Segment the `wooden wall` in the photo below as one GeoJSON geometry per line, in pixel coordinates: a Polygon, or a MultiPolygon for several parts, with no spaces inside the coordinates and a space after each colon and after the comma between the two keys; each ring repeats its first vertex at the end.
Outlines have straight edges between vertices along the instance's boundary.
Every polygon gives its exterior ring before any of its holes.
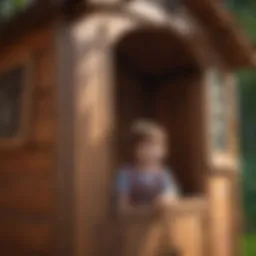
{"type": "Polygon", "coordinates": [[[235,242],[234,237],[235,233],[238,231],[235,226],[237,224],[234,219],[235,211],[238,211],[235,207],[235,193],[234,180],[235,174],[226,174],[218,175],[213,175],[209,180],[209,194],[210,226],[211,252],[213,256],[217,255],[222,256],[228,256],[235,255],[234,249],[239,245],[234,245],[235,242]]]}
{"type": "Polygon", "coordinates": [[[143,109],[145,102],[145,93],[143,94],[142,88],[142,84],[138,77],[133,76],[133,75],[128,73],[120,68],[121,65],[116,64],[119,69],[120,70],[116,70],[116,83],[115,87],[116,91],[115,95],[116,111],[116,129],[117,133],[116,138],[117,142],[116,148],[117,160],[117,164],[118,168],[130,161],[131,153],[129,148],[130,144],[130,130],[133,123],[139,120],[144,117],[143,109]]]}
{"type": "Polygon", "coordinates": [[[56,128],[56,112],[54,60],[54,53],[52,32],[47,30],[37,30],[37,32],[24,38],[5,48],[0,50],[0,69],[2,70],[14,66],[17,62],[29,61],[31,62],[33,70],[30,80],[33,90],[31,112],[29,127],[29,136],[26,142],[20,147],[7,150],[4,148],[0,148],[0,249],[1,255],[8,256],[40,256],[53,255],[52,250],[53,250],[55,217],[55,196],[56,168],[55,164],[56,128]]]}
{"type": "Polygon", "coordinates": [[[204,139],[205,127],[203,121],[203,113],[202,115],[203,104],[202,85],[199,75],[194,74],[194,75],[184,79],[170,80],[165,83],[159,92],[158,99],[157,119],[166,127],[170,138],[170,166],[173,168],[179,182],[185,195],[192,196],[190,195],[204,192],[206,176],[202,170],[204,169],[204,139]]]}

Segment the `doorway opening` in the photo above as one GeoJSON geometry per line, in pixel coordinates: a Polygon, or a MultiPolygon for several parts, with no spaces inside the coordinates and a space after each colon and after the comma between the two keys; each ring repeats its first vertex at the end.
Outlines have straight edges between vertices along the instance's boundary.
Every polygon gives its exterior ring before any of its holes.
{"type": "Polygon", "coordinates": [[[147,118],[164,126],[168,133],[169,138],[170,152],[168,159],[168,164],[179,184],[181,188],[183,195],[188,195],[202,193],[205,188],[205,173],[203,159],[204,159],[203,136],[204,129],[203,114],[203,94],[200,70],[196,63],[194,58],[189,49],[189,45],[174,33],[166,29],[139,29],[126,34],[115,46],[114,57],[115,55],[116,99],[116,117],[117,125],[116,136],[117,140],[116,151],[118,166],[127,161],[127,136],[132,123],[137,120],[147,118]]]}

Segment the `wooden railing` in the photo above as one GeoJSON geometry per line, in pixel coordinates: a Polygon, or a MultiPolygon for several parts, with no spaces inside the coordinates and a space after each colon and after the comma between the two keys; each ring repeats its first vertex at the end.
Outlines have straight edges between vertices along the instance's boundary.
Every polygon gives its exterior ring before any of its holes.
{"type": "Polygon", "coordinates": [[[183,199],[161,212],[156,213],[152,211],[146,212],[139,212],[136,214],[128,215],[120,215],[110,222],[106,224],[104,232],[104,255],[119,256],[158,256],[162,255],[175,256],[202,256],[206,255],[205,246],[206,230],[205,221],[207,204],[204,198],[191,198],[189,199],[183,199]]]}

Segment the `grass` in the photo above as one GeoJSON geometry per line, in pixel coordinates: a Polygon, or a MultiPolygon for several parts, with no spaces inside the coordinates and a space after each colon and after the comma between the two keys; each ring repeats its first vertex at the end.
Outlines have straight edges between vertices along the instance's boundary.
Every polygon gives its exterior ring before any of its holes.
{"type": "Polygon", "coordinates": [[[243,240],[243,256],[255,256],[256,254],[256,234],[251,234],[253,235],[249,234],[251,235],[245,235],[244,239],[243,240]]]}

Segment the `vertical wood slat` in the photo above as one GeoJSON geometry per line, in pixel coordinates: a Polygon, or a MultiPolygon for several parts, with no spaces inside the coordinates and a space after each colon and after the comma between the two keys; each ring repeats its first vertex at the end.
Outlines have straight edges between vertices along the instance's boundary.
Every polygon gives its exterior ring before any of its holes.
{"type": "MultiPolygon", "coordinates": [[[[8,150],[1,149],[0,160],[1,169],[0,172],[1,192],[0,201],[0,212],[1,216],[0,227],[0,250],[3,255],[40,255],[51,256],[54,245],[55,213],[54,203],[56,203],[55,190],[55,140],[54,136],[48,136],[56,128],[56,118],[51,123],[49,112],[44,116],[40,110],[42,95],[41,87],[45,87],[49,88],[49,93],[44,97],[44,101],[50,98],[54,101],[54,92],[55,83],[53,67],[54,59],[54,50],[52,42],[52,30],[47,28],[25,36],[13,44],[7,45],[4,51],[0,50],[0,70],[8,69],[28,58],[31,59],[33,73],[30,78],[33,89],[31,114],[31,122],[29,122],[29,137],[21,147],[8,150]],[[47,127],[47,131],[42,131],[40,126],[47,127]],[[44,86],[40,83],[44,80],[44,86]],[[41,65],[43,61],[45,65],[41,65]],[[47,77],[47,81],[43,78],[47,77]]],[[[52,102],[50,114],[54,116],[56,109],[52,102]]]]}
{"type": "Polygon", "coordinates": [[[156,119],[167,129],[170,139],[170,158],[168,159],[171,167],[173,168],[179,182],[186,193],[193,193],[204,190],[205,174],[201,171],[204,167],[203,163],[205,155],[204,146],[204,141],[205,127],[203,121],[203,115],[202,110],[203,106],[202,83],[201,83],[199,74],[194,74],[193,76],[176,80],[170,80],[160,86],[156,101],[157,101],[157,114],[156,119]]]}
{"type": "Polygon", "coordinates": [[[206,234],[207,230],[204,228],[202,216],[196,213],[194,214],[186,214],[179,216],[181,217],[176,217],[174,221],[172,221],[173,225],[173,229],[174,249],[183,256],[205,256],[205,244],[206,234]]]}
{"type": "Polygon", "coordinates": [[[55,39],[57,54],[58,65],[57,74],[57,81],[58,101],[57,105],[59,116],[59,120],[58,135],[57,139],[58,143],[57,152],[58,150],[57,159],[58,157],[57,163],[58,167],[57,172],[58,201],[57,205],[57,225],[56,236],[58,237],[58,241],[56,245],[56,255],[69,256],[74,255],[74,212],[76,211],[74,201],[74,185],[73,172],[75,164],[74,154],[75,156],[74,131],[74,108],[75,104],[74,91],[75,82],[74,71],[75,66],[74,59],[75,53],[74,44],[70,30],[66,28],[61,27],[55,30],[57,35],[55,39]]]}
{"type": "Polygon", "coordinates": [[[74,183],[77,202],[80,202],[79,211],[76,213],[77,241],[76,241],[78,250],[76,255],[83,255],[87,254],[94,255],[97,248],[97,229],[98,225],[106,216],[109,204],[109,198],[111,177],[112,145],[112,120],[113,115],[112,110],[113,98],[112,85],[108,81],[106,75],[108,63],[105,63],[105,58],[104,53],[96,51],[93,55],[92,58],[88,57],[85,62],[81,59],[78,60],[78,68],[87,75],[87,83],[83,78],[83,76],[79,76],[75,95],[76,101],[75,129],[76,157],[76,175],[74,183]],[[93,70],[89,73],[86,68],[93,66],[93,70]],[[85,229],[80,229],[82,224],[85,229]],[[81,202],[84,202],[82,206],[81,202]]]}
{"type": "Polygon", "coordinates": [[[5,218],[1,216],[2,220],[0,222],[1,233],[0,234],[0,245],[3,245],[4,242],[11,244],[21,249],[23,248],[27,250],[36,251],[39,253],[43,251],[48,251],[52,245],[52,231],[51,222],[47,219],[33,221],[33,218],[26,218],[26,220],[23,220],[17,217],[13,217],[5,218]]]}
{"type": "Polygon", "coordinates": [[[61,255],[95,255],[98,245],[98,237],[101,231],[97,228],[106,216],[108,210],[111,177],[112,147],[112,128],[113,109],[112,105],[114,101],[113,96],[112,85],[109,81],[108,74],[108,69],[111,65],[106,52],[101,50],[96,37],[92,49],[87,49],[87,40],[94,40],[94,36],[89,33],[93,30],[85,28],[92,25],[86,21],[75,25],[74,27],[60,29],[58,42],[60,66],[59,74],[60,97],[60,107],[61,112],[59,144],[59,181],[60,191],[65,192],[60,195],[60,208],[58,212],[62,214],[59,219],[60,227],[59,231],[61,242],[59,249],[61,255]],[[65,193],[67,189],[71,192],[65,193]]]}
{"type": "Polygon", "coordinates": [[[170,235],[171,233],[170,239],[172,239],[171,243],[172,247],[178,255],[191,256],[204,256],[209,254],[208,245],[208,236],[209,228],[207,219],[208,210],[207,212],[208,204],[206,198],[202,197],[192,197],[185,199],[181,199],[173,208],[173,212],[169,219],[170,235]]]}
{"type": "Polygon", "coordinates": [[[231,256],[233,252],[232,239],[233,234],[232,229],[233,208],[232,206],[233,202],[232,193],[232,179],[224,175],[220,176],[216,175],[211,177],[209,181],[209,196],[210,226],[211,247],[212,255],[225,256],[231,256]]]}
{"type": "Polygon", "coordinates": [[[51,216],[54,212],[54,204],[53,200],[54,188],[54,178],[52,174],[36,173],[35,174],[31,173],[26,174],[22,173],[18,174],[19,173],[2,173],[0,176],[0,210],[8,210],[15,213],[31,213],[41,215],[51,216]]]}

